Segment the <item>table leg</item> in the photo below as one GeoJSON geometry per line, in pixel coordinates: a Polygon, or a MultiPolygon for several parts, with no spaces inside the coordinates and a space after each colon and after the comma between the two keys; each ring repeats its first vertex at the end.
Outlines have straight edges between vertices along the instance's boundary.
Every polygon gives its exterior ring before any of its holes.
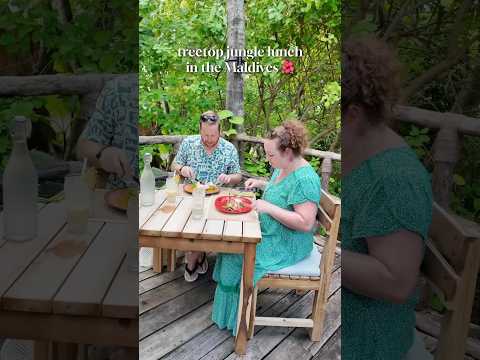
{"type": "Polygon", "coordinates": [[[175,271],[176,265],[176,250],[174,249],[167,249],[167,269],[170,273],[171,272],[175,271]]]}
{"type": "Polygon", "coordinates": [[[243,283],[243,290],[241,299],[242,303],[240,316],[240,322],[235,342],[235,352],[239,355],[245,355],[246,353],[247,342],[248,322],[247,314],[253,292],[253,280],[256,250],[256,243],[245,243],[244,246],[243,283]]]}
{"type": "Polygon", "coordinates": [[[35,341],[34,344],[34,357],[33,355],[34,360],[48,360],[49,358],[49,342],[47,341],[35,341]]]}
{"type": "Polygon", "coordinates": [[[153,271],[156,272],[160,273],[162,272],[163,258],[162,249],[160,248],[153,248],[153,271]]]}

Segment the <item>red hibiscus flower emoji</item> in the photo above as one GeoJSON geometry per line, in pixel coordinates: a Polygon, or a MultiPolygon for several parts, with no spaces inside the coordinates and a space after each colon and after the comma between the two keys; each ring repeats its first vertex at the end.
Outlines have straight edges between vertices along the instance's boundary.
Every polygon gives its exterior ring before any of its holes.
{"type": "Polygon", "coordinates": [[[285,59],[282,64],[282,70],[281,68],[282,73],[287,74],[292,74],[294,71],[294,66],[293,62],[289,61],[290,60],[285,59]]]}

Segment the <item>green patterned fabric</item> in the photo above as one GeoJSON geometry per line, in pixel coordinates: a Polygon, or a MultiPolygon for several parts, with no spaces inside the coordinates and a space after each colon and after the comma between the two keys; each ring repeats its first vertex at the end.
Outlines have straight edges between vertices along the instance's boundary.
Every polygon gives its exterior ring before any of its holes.
{"type": "MultiPolygon", "coordinates": [[[[313,246],[313,232],[300,232],[288,228],[267,214],[261,213],[259,217],[261,222],[262,240],[257,246],[254,279],[254,284],[268,272],[290,266],[302,260],[311,253],[313,246]]],[[[228,328],[235,336],[239,295],[239,288],[241,277],[243,257],[237,254],[219,254],[214,269],[213,278],[217,283],[212,314],[212,319],[221,329],[228,328]]],[[[307,165],[296,170],[276,184],[274,182],[280,171],[275,170],[270,181],[265,188],[263,199],[284,209],[294,211],[294,205],[309,202],[320,203],[320,179],[311,166],[307,165]]]]}
{"type": "MultiPolygon", "coordinates": [[[[132,170],[138,175],[138,83],[138,78],[134,75],[126,75],[114,79],[107,82],[97,100],[96,107],[84,131],[81,136],[91,141],[105,145],[111,145],[125,150],[127,156],[132,170]]],[[[114,174],[110,174],[108,179],[107,188],[122,188],[127,185],[114,174]]]]}
{"type": "Polygon", "coordinates": [[[217,146],[211,155],[207,153],[202,143],[200,135],[193,135],[184,139],[181,144],[175,160],[177,164],[189,166],[194,170],[197,180],[203,183],[211,182],[215,183],[219,175],[224,174],[233,174],[240,173],[240,169],[238,152],[233,144],[222,138],[220,138],[217,146]]]}
{"type": "MultiPolygon", "coordinates": [[[[405,229],[419,234],[426,240],[432,216],[432,198],[430,176],[418,160],[415,153],[409,147],[400,147],[387,150],[376,155],[365,161],[342,179],[342,214],[341,229],[342,249],[365,254],[369,252],[365,238],[390,234],[405,229]]],[[[399,360],[403,358],[412,344],[413,340],[415,321],[414,309],[417,299],[416,293],[404,304],[395,304],[358,295],[346,288],[342,288],[342,360],[399,360]]]]}

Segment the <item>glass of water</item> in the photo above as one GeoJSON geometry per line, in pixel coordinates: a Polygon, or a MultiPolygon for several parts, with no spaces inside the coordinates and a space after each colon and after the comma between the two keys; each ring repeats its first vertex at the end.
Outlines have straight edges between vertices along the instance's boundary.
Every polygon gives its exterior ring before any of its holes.
{"type": "Polygon", "coordinates": [[[64,188],[66,206],[67,216],[67,229],[69,233],[76,234],[83,234],[87,231],[90,208],[90,191],[84,177],[80,174],[72,174],[65,177],[64,188]]]}
{"type": "Polygon", "coordinates": [[[204,214],[205,196],[205,187],[203,186],[198,185],[193,189],[192,198],[192,217],[194,220],[198,220],[202,218],[204,214]]]}

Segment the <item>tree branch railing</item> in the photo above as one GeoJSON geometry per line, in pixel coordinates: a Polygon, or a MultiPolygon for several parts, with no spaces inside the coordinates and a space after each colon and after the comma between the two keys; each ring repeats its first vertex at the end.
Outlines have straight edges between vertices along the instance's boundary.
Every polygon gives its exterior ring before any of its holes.
{"type": "Polygon", "coordinates": [[[444,208],[450,208],[451,198],[453,186],[453,180],[454,170],[460,156],[461,135],[480,136],[480,119],[474,118],[459,114],[453,113],[443,113],[406,106],[397,106],[394,110],[394,116],[395,120],[433,129],[438,130],[433,146],[433,159],[434,167],[432,177],[432,187],[435,200],[444,208]]]}
{"type": "MultiPolygon", "coordinates": [[[[394,113],[395,119],[401,122],[415,124],[419,126],[438,130],[434,143],[433,152],[434,169],[432,179],[432,183],[435,199],[442,207],[449,208],[453,184],[453,173],[460,156],[461,135],[480,136],[480,119],[470,117],[454,113],[443,113],[406,106],[396,106],[394,113]]],[[[0,76],[0,97],[59,95],[80,95],[80,113],[76,120],[80,123],[86,123],[95,107],[96,100],[101,90],[107,81],[119,75],[111,74],[97,74],[75,75],[56,74],[56,75],[22,76],[0,76]]],[[[341,161],[340,154],[311,149],[307,149],[306,154],[322,158],[322,185],[327,188],[332,169],[332,161],[341,161]]],[[[163,140],[156,137],[140,137],[140,144],[164,143],[179,144],[184,137],[172,136],[164,136],[163,140]]],[[[236,138],[239,142],[260,144],[263,140],[240,133],[236,138]]]]}
{"type": "MultiPolygon", "coordinates": [[[[322,188],[328,191],[330,178],[332,174],[332,161],[341,161],[341,155],[337,153],[317,150],[309,148],[305,150],[304,155],[314,156],[323,159],[320,170],[322,182],[322,188]]],[[[183,139],[189,135],[158,135],[156,136],[139,136],[139,144],[142,145],[165,144],[172,144],[176,150],[183,139]]],[[[238,134],[234,139],[234,143],[238,143],[238,147],[241,148],[243,143],[259,144],[263,144],[263,139],[243,134],[238,134]]],[[[239,151],[240,163],[243,164],[243,155],[242,151],[239,151]]]]}

